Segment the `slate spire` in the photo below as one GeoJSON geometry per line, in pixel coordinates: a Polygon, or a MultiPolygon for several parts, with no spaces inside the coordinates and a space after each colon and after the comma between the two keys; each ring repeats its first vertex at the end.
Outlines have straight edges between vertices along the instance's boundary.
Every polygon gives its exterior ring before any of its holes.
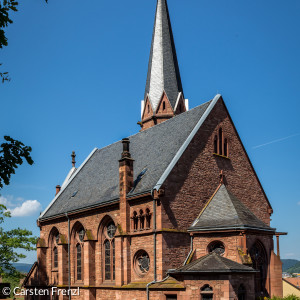
{"type": "Polygon", "coordinates": [[[145,100],[148,95],[154,111],[156,109],[162,96],[164,90],[168,98],[173,109],[174,109],[180,92],[181,92],[183,97],[183,92],[179,69],[172,30],[168,9],[167,0],[158,0],[157,3],[156,13],[151,48],[145,92],[145,100]]]}

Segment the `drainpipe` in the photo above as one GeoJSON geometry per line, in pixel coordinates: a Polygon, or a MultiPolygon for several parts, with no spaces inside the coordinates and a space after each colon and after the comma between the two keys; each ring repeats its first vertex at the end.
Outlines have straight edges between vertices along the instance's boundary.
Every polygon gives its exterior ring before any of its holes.
{"type": "Polygon", "coordinates": [[[67,212],[66,215],[65,213],[67,220],[68,218],[68,288],[69,300],[71,299],[71,292],[70,294],[71,286],[71,278],[70,261],[70,220],[67,212]]]}
{"type": "Polygon", "coordinates": [[[183,265],[185,266],[187,264],[188,260],[189,259],[191,254],[192,254],[193,250],[193,235],[191,235],[191,249],[189,253],[188,254],[187,258],[185,260],[183,265]]]}
{"type": "Polygon", "coordinates": [[[160,281],[156,281],[156,280],[151,282],[147,284],[146,290],[147,294],[147,300],[150,300],[149,289],[150,285],[157,283],[162,283],[166,281],[170,276],[168,273],[167,277],[160,281]]]}

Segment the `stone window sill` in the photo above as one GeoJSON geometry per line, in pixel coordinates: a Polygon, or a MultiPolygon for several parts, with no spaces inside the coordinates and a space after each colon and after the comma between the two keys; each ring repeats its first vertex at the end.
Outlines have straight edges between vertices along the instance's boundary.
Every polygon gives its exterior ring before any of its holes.
{"type": "Polygon", "coordinates": [[[213,153],[213,156],[219,157],[230,160],[231,159],[227,156],[222,155],[215,153],[213,153]]]}

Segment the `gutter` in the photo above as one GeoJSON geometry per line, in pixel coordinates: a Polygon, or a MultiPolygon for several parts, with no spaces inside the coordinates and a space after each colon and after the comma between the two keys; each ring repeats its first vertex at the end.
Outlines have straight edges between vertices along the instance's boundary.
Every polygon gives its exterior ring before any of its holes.
{"type": "Polygon", "coordinates": [[[193,251],[193,235],[191,235],[191,249],[189,253],[188,254],[188,255],[185,260],[183,265],[185,266],[187,263],[193,251]]]}

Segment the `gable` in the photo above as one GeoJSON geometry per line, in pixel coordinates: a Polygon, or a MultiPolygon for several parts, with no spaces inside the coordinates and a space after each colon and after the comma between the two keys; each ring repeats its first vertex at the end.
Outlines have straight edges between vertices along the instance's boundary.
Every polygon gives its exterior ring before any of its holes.
{"type": "Polygon", "coordinates": [[[268,225],[270,224],[270,217],[272,210],[269,202],[234,125],[222,98],[215,105],[184,150],[161,186],[165,191],[164,199],[162,199],[163,209],[163,227],[184,229],[189,228],[200,212],[202,210],[220,182],[219,173],[223,171],[226,185],[233,194],[258,218],[263,222],[268,225]],[[214,153],[214,138],[221,126],[228,142],[228,157],[214,153]]]}

